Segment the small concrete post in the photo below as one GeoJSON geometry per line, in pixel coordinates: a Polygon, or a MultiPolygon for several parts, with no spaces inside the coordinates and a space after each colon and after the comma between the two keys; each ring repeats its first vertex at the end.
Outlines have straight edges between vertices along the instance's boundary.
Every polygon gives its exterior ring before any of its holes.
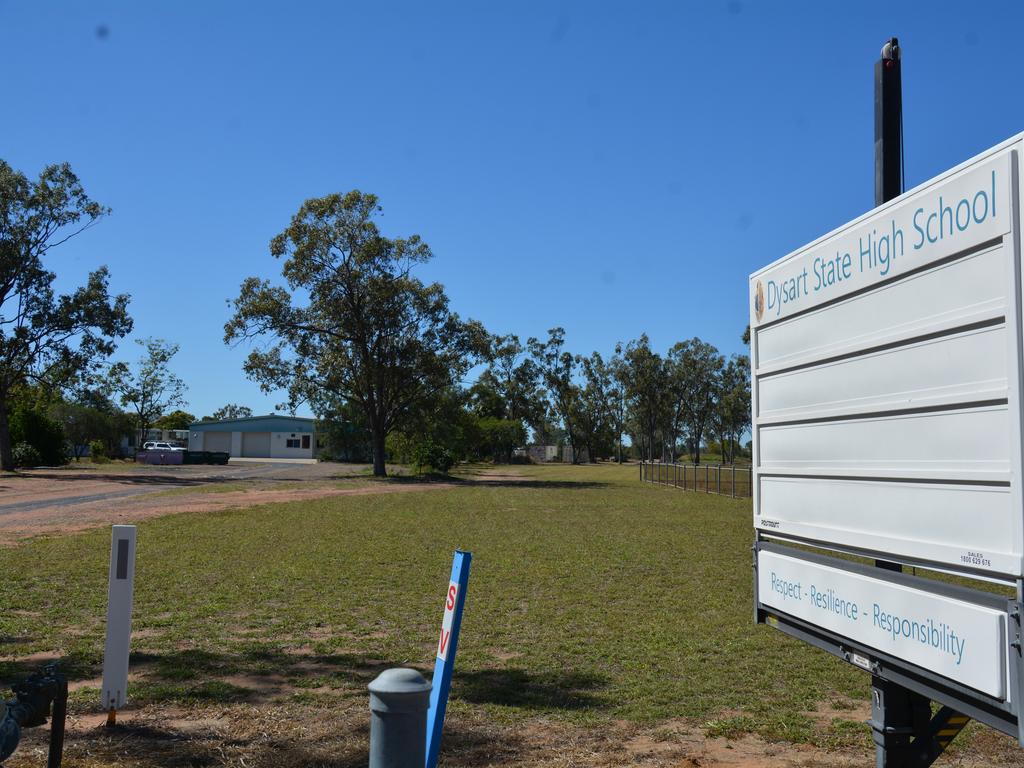
{"type": "Polygon", "coordinates": [[[424,768],[426,753],[426,724],[431,688],[431,684],[416,670],[404,668],[393,668],[385,671],[369,684],[371,720],[369,768],[424,768]]]}

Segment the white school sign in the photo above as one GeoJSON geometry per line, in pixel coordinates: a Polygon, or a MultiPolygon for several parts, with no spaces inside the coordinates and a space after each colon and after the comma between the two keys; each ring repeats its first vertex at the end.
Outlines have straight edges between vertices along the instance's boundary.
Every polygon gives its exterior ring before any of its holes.
{"type": "Polygon", "coordinates": [[[911,564],[926,565],[1009,581],[1024,576],[1024,506],[1021,494],[1022,462],[1022,362],[1018,168],[1024,137],[1020,135],[752,274],[750,283],[754,466],[754,525],[760,534],[911,564]]]}

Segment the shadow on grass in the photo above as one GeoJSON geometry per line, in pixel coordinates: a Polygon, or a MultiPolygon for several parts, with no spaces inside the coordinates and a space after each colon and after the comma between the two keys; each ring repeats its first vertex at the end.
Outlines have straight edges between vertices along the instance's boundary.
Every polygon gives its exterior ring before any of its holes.
{"type": "MultiPolygon", "coordinates": [[[[359,654],[335,653],[304,655],[290,654],[267,646],[254,646],[227,653],[196,649],[184,649],[155,652],[135,651],[130,654],[130,667],[134,681],[131,686],[133,703],[140,705],[165,703],[206,704],[258,703],[271,699],[283,699],[305,690],[327,688],[335,695],[364,690],[370,681],[394,663],[359,654]]],[[[73,653],[62,656],[35,654],[27,659],[0,660],[0,692],[55,662],[59,671],[72,684],[83,681],[97,681],[102,672],[102,657],[73,653]]],[[[98,703],[87,707],[90,711],[99,707],[98,703]]]]}
{"type": "MultiPolygon", "coordinates": [[[[0,660],[0,692],[8,690],[12,684],[22,681],[30,675],[42,671],[50,664],[56,664],[57,671],[65,676],[69,682],[91,679],[98,674],[98,661],[93,656],[77,652],[63,655],[56,654],[50,655],[34,654],[28,659],[20,659],[0,660]]],[[[15,642],[23,642],[24,638],[16,638],[15,642]]]]}
{"type": "Polygon", "coordinates": [[[445,723],[441,749],[441,762],[446,766],[465,766],[469,768],[478,766],[515,765],[523,750],[523,739],[510,730],[481,729],[477,730],[467,730],[457,721],[445,723]]]}
{"type": "MultiPolygon", "coordinates": [[[[242,477],[230,474],[194,475],[184,474],[180,465],[166,465],[164,472],[148,470],[143,470],[127,473],[119,473],[91,472],[87,475],[70,470],[44,471],[36,470],[24,477],[35,479],[70,482],[79,482],[85,480],[132,486],[138,485],[153,486],[191,487],[237,481],[242,477]]],[[[200,469],[210,469],[207,465],[200,469]]]]}
{"type": "Polygon", "coordinates": [[[0,635],[0,645],[22,644],[34,642],[36,638],[31,636],[16,636],[0,635]]]}
{"type": "Polygon", "coordinates": [[[288,766],[292,768],[365,768],[369,759],[366,737],[357,745],[335,745],[320,747],[291,738],[267,739],[265,734],[238,734],[228,738],[222,732],[185,723],[183,728],[136,723],[129,721],[110,730],[99,728],[74,736],[65,751],[73,759],[81,753],[119,763],[126,759],[140,759],[145,765],[163,768],[201,768],[231,764],[288,766]]]}
{"type": "Polygon", "coordinates": [[[484,669],[475,671],[461,671],[455,678],[452,691],[458,698],[476,704],[493,704],[541,711],[562,710],[569,711],[607,708],[611,703],[600,692],[607,684],[606,678],[591,673],[557,672],[533,673],[520,669],[484,669]]]}
{"type": "Polygon", "coordinates": [[[328,688],[338,695],[353,689],[362,691],[380,672],[395,664],[364,655],[344,653],[304,655],[289,654],[273,648],[259,646],[232,653],[223,653],[197,649],[177,650],[164,653],[132,653],[131,668],[141,678],[134,686],[133,700],[142,703],[254,703],[290,696],[309,689],[328,688]]]}
{"type": "MultiPolygon", "coordinates": [[[[117,764],[126,761],[162,768],[175,768],[238,765],[286,766],[290,768],[365,768],[369,761],[369,711],[350,714],[330,723],[321,722],[330,713],[316,712],[317,725],[304,721],[310,714],[300,709],[277,710],[269,721],[266,706],[247,710],[233,709],[229,729],[210,725],[208,710],[153,722],[132,720],[130,715],[113,729],[97,728],[72,734],[65,752],[71,761],[84,755],[117,764]]],[[[446,725],[442,747],[442,761],[446,766],[471,768],[494,765],[514,765],[522,753],[524,741],[513,729],[495,729],[491,727],[466,727],[456,721],[446,725]]]]}
{"type": "Polygon", "coordinates": [[[390,476],[379,481],[385,483],[428,486],[432,484],[447,484],[459,487],[482,487],[549,490],[564,489],[594,489],[610,487],[610,483],[598,481],[547,480],[508,478],[489,476],[472,477],[464,474],[454,475],[431,474],[400,476],[390,476]]]}

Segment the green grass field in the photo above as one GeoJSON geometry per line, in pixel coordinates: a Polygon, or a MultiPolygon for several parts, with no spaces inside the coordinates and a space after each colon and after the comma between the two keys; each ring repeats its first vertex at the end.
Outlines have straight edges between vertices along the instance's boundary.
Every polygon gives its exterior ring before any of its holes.
{"type": "MultiPolygon", "coordinates": [[[[810,742],[828,748],[864,750],[869,731],[853,715],[822,721],[811,714],[821,705],[840,712],[868,699],[869,679],[863,672],[752,622],[750,502],[638,483],[636,465],[592,467],[516,467],[499,471],[526,475],[524,481],[481,479],[482,468],[465,470],[455,488],[348,497],[148,520],[139,525],[131,699],[135,707],[182,709],[225,706],[260,698],[323,712],[337,706],[365,714],[365,684],[386,666],[413,665],[430,674],[453,549],[472,550],[474,560],[449,712],[499,727],[541,718],[585,729],[622,720],[651,725],[685,718],[712,735],[758,734],[769,741],[810,742]]],[[[36,539],[1,552],[0,677],[9,682],[30,667],[16,659],[49,652],[61,656],[74,679],[90,681],[75,691],[72,710],[95,712],[103,645],[109,529],[84,534],[36,539]]]]}

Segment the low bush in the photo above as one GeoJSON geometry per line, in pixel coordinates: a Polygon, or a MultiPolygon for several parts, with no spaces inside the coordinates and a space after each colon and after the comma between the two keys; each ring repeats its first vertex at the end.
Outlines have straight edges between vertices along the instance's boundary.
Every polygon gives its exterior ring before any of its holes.
{"type": "Polygon", "coordinates": [[[30,467],[35,467],[43,464],[42,458],[38,450],[33,446],[25,442],[15,444],[12,450],[13,463],[17,467],[25,468],[30,467]]]}
{"type": "Polygon", "coordinates": [[[12,443],[16,446],[23,443],[31,446],[35,452],[31,466],[45,465],[50,467],[68,463],[67,444],[61,425],[47,416],[42,410],[32,408],[24,404],[19,404],[11,414],[9,427],[12,443]]]}
{"type": "Polygon", "coordinates": [[[429,440],[425,440],[416,444],[412,452],[412,463],[417,471],[433,470],[445,475],[455,463],[455,458],[450,450],[429,440]]]}

